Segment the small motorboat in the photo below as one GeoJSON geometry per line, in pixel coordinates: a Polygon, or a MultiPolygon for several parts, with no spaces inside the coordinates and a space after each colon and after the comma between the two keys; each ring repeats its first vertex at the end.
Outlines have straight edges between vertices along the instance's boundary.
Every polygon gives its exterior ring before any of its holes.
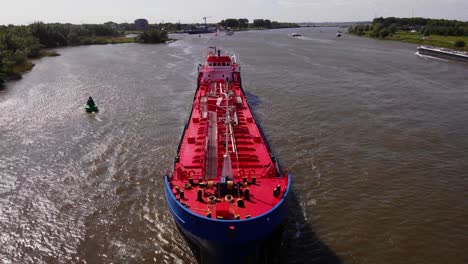
{"type": "Polygon", "coordinates": [[[291,33],[290,35],[293,37],[300,37],[303,36],[299,33],[291,33]]]}
{"type": "Polygon", "coordinates": [[[337,39],[338,38],[342,37],[341,31],[340,33],[339,31],[336,35],[337,39]]]}

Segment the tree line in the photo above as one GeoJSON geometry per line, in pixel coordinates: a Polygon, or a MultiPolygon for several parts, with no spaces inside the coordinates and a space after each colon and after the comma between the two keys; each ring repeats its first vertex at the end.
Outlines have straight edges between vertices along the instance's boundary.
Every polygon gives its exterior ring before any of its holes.
{"type": "MultiPolygon", "coordinates": [[[[80,25],[55,23],[51,24],[46,24],[41,22],[37,22],[26,26],[0,26],[0,84],[10,78],[18,78],[21,72],[32,67],[32,65],[27,59],[41,57],[41,49],[68,46],[99,44],[108,44],[109,42],[105,37],[120,37],[126,33],[110,22],[105,24],[90,24],[80,25]]],[[[167,32],[155,28],[151,28],[138,36],[135,42],[148,43],[160,43],[168,40],[167,32]]]]}
{"type": "MultiPolygon", "coordinates": [[[[4,26],[0,25],[0,84],[8,79],[20,77],[20,73],[32,68],[33,64],[28,61],[28,59],[37,58],[44,54],[41,50],[45,48],[52,48],[68,46],[100,44],[114,43],[114,40],[108,41],[114,37],[122,37],[126,32],[135,30],[135,25],[132,23],[115,23],[111,21],[103,24],[85,24],[81,25],[56,23],[49,23],[37,22],[24,26],[16,26],[12,25],[4,26]]],[[[147,30],[140,32],[134,42],[147,43],[161,43],[168,40],[167,32],[181,32],[185,28],[193,26],[189,24],[171,23],[161,23],[157,24],[150,24],[147,30]]],[[[247,18],[228,18],[218,23],[217,26],[229,27],[235,29],[264,28],[270,29],[277,28],[285,28],[300,27],[298,24],[273,21],[266,19],[254,19],[251,24],[247,18]]]]}
{"type": "Polygon", "coordinates": [[[249,20],[245,18],[227,18],[218,23],[219,25],[223,27],[227,27],[235,29],[261,28],[273,29],[276,28],[291,28],[300,27],[298,24],[294,23],[288,23],[282,22],[272,21],[268,19],[254,19],[252,23],[249,23],[249,20]]]}
{"type": "Polygon", "coordinates": [[[0,84],[4,82],[7,78],[18,77],[21,70],[20,67],[24,68],[27,67],[28,58],[33,58],[38,57],[41,48],[41,44],[38,38],[33,35],[30,27],[26,26],[0,26],[0,84]]]}
{"type": "Polygon", "coordinates": [[[403,18],[389,17],[385,18],[382,17],[374,19],[371,25],[357,25],[349,27],[348,32],[359,35],[363,35],[367,33],[372,37],[379,37],[384,38],[392,35],[400,30],[407,31],[414,30],[425,36],[433,35],[456,36],[468,36],[468,22],[465,22],[456,20],[436,19],[422,18],[418,17],[412,18],[403,18]]]}

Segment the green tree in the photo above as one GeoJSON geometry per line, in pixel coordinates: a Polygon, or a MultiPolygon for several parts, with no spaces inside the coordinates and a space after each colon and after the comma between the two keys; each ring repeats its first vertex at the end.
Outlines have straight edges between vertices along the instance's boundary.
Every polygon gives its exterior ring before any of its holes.
{"type": "Polygon", "coordinates": [[[254,19],[253,22],[253,26],[259,28],[264,27],[265,23],[264,25],[264,19],[254,19]]]}
{"type": "Polygon", "coordinates": [[[148,30],[142,33],[138,36],[138,41],[144,43],[162,43],[168,40],[167,32],[154,29],[150,29],[152,30],[148,30]]]}
{"type": "Polygon", "coordinates": [[[371,34],[370,32],[371,37],[379,37],[380,33],[380,31],[381,31],[383,27],[382,28],[382,24],[378,23],[377,23],[373,25],[373,28],[371,34]]]}
{"type": "Polygon", "coordinates": [[[73,31],[69,33],[67,37],[67,44],[72,46],[79,45],[81,44],[81,40],[77,32],[73,31]]]}
{"type": "Polygon", "coordinates": [[[431,35],[432,27],[430,26],[426,26],[424,29],[423,34],[424,36],[428,36],[431,35]]]}
{"type": "Polygon", "coordinates": [[[238,20],[233,18],[229,18],[224,20],[224,26],[232,28],[238,27],[238,20]]]}
{"type": "Polygon", "coordinates": [[[395,23],[391,24],[388,28],[388,30],[390,34],[391,35],[395,34],[398,28],[398,25],[395,23]]]}
{"type": "MultiPolygon", "coordinates": [[[[0,52],[0,87],[5,81],[7,76],[6,75],[5,70],[3,66],[1,54],[0,52]]],[[[1,47],[0,45],[0,49],[1,51],[1,47]]]]}
{"type": "Polygon", "coordinates": [[[384,38],[390,35],[390,31],[386,29],[382,29],[379,33],[379,36],[382,38],[384,38]]]}
{"type": "Polygon", "coordinates": [[[50,48],[58,47],[67,45],[67,41],[66,37],[68,33],[70,26],[65,25],[61,24],[45,24],[41,22],[35,22],[29,26],[34,37],[38,38],[40,43],[43,47],[50,48]]]}
{"type": "Polygon", "coordinates": [[[5,82],[6,78],[6,76],[3,71],[4,70],[0,69],[0,85],[1,85],[5,82]]]}
{"type": "Polygon", "coordinates": [[[463,40],[457,40],[456,42],[455,40],[454,47],[458,47],[462,48],[460,47],[465,47],[466,44],[465,43],[463,40]]]}
{"type": "Polygon", "coordinates": [[[359,26],[359,28],[358,26],[355,33],[360,36],[364,35],[364,31],[363,27],[359,26]]]}
{"type": "Polygon", "coordinates": [[[241,28],[247,28],[248,26],[249,20],[245,18],[242,18],[238,19],[238,27],[241,28]]]}

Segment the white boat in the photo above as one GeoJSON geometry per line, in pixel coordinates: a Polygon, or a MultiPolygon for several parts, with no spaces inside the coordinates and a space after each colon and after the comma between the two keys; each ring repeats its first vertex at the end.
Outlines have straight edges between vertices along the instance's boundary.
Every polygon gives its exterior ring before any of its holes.
{"type": "Polygon", "coordinates": [[[293,37],[300,37],[303,36],[299,33],[291,33],[290,35],[293,37]]]}

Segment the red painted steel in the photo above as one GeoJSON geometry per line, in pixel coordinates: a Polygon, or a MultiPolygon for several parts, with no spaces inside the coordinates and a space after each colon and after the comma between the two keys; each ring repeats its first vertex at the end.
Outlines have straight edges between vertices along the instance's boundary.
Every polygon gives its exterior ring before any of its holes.
{"type": "Polygon", "coordinates": [[[190,119],[183,136],[170,183],[173,191],[180,202],[194,213],[213,218],[224,219],[243,219],[260,215],[269,211],[278,203],[283,196],[288,183],[288,177],[279,174],[260,129],[257,125],[248,104],[244,93],[241,87],[240,72],[240,67],[233,59],[214,50],[208,53],[204,65],[199,65],[198,88],[195,95],[190,119]],[[232,128],[232,133],[228,133],[228,154],[232,162],[232,172],[233,178],[220,187],[224,156],[226,152],[226,127],[226,102],[229,106],[229,118],[232,128]],[[211,130],[215,142],[210,143],[210,119],[213,123],[211,130]],[[217,174],[209,178],[210,172],[210,164],[215,165],[211,170],[217,174]]]}

